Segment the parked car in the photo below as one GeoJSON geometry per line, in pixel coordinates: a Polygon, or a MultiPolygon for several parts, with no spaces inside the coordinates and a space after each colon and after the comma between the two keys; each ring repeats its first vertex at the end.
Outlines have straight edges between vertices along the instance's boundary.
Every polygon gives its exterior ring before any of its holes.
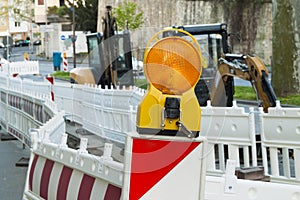
{"type": "Polygon", "coordinates": [[[15,41],[15,42],[14,46],[16,47],[25,46],[29,46],[29,41],[23,40],[19,40],[15,41]]]}
{"type": "Polygon", "coordinates": [[[41,45],[41,40],[39,39],[35,41],[34,40],[33,45],[41,45]]]}
{"type": "Polygon", "coordinates": [[[0,44],[0,48],[4,48],[5,46],[1,41],[0,44]]]}

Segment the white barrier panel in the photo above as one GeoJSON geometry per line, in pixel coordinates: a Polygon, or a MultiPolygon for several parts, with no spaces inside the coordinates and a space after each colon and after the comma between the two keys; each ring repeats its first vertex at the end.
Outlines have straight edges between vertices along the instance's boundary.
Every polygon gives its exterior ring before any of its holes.
{"type": "Polygon", "coordinates": [[[36,129],[29,129],[30,131],[35,132],[37,133],[37,137],[41,140],[47,141],[55,144],[59,144],[61,142],[62,138],[62,133],[64,133],[66,132],[64,119],[65,113],[64,111],[60,111],[59,113],[55,115],[52,119],[44,123],[43,125],[36,129]]]}
{"type": "Polygon", "coordinates": [[[41,81],[34,81],[30,79],[23,79],[22,84],[22,90],[27,93],[29,94],[40,95],[45,95],[50,97],[51,93],[51,88],[52,86],[50,82],[45,80],[41,81]]]}
{"type": "Polygon", "coordinates": [[[285,108],[281,107],[278,100],[276,107],[268,109],[268,113],[264,113],[260,109],[260,116],[262,127],[262,148],[263,162],[266,173],[271,176],[274,181],[281,181],[300,184],[300,108],[285,108]]]}
{"type": "Polygon", "coordinates": [[[228,178],[227,176],[222,177],[206,176],[206,181],[205,200],[242,200],[240,199],[247,200],[271,200],[269,199],[276,200],[300,200],[300,185],[293,185],[273,183],[270,182],[254,181],[238,179],[234,176],[228,178]]]}
{"type": "Polygon", "coordinates": [[[0,84],[1,88],[7,88],[8,86],[8,82],[7,75],[3,73],[0,73],[0,84]]]}
{"type": "Polygon", "coordinates": [[[1,81],[1,85],[0,89],[1,95],[1,102],[0,107],[1,111],[0,123],[2,128],[15,137],[28,146],[32,145],[29,133],[29,129],[35,129],[41,126],[45,123],[57,113],[57,108],[55,104],[50,100],[50,96],[45,94],[38,94],[37,92],[33,92],[35,87],[37,87],[36,83],[32,81],[28,81],[24,83],[23,79],[10,77],[6,75],[5,76],[1,76],[1,80],[7,80],[5,81],[1,81]],[[31,90],[25,88],[32,88],[31,90]],[[26,85],[26,87],[22,87],[26,85]]]}
{"type": "Polygon", "coordinates": [[[242,167],[257,166],[256,146],[255,133],[255,129],[253,109],[250,109],[250,113],[245,113],[244,108],[238,107],[234,101],[234,107],[212,107],[208,101],[208,107],[202,107],[202,114],[200,135],[207,138],[208,142],[207,157],[207,172],[213,174],[225,174],[225,163],[227,159],[236,160],[236,167],[242,167]],[[239,152],[243,152],[242,156],[239,152]]]}
{"type": "Polygon", "coordinates": [[[71,115],[67,117],[67,118],[80,124],[87,130],[97,135],[111,140],[120,143],[124,144],[126,136],[128,133],[136,131],[135,123],[136,109],[139,101],[144,93],[144,91],[138,88],[130,88],[128,89],[124,88],[115,90],[111,89],[103,89],[99,86],[77,85],[69,85],[57,83],[54,88],[55,100],[61,109],[65,110],[67,115],[71,115]]]}
{"type": "Polygon", "coordinates": [[[17,74],[20,75],[35,74],[39,74],[39,62],[37,61],[22,61],[18,62],[11,62],[7,64],[3,64],[2,66],[2,70],[0,70],[6,74],[11,75],[17,74]]]}
{"type": "MultiPolygon", "coordinates": [[[[73,95],[74,91],[73,86],[69,83],[55,83],[53,90],[55,96],[54,98],[59,110],[64,110],[68,116],[68,118],[73,117],[71,116],[73,113],[73,95]]],[[[72,118],[71,120],[73,121],[72,118]]]]}

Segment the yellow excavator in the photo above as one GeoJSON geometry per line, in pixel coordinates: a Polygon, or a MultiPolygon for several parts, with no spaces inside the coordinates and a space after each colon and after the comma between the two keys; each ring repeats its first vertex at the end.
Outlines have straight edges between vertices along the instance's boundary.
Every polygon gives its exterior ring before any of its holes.
{"type": "MultiPolygon", "coordinates": [[[[250,82],[256,94],[257,98],[258,104],[264,108],[264,112],[268,112],[268,107],[275,107],[277,98],[268,80],[269,74],[267,68],[259,57],[252,55],[232,54],[228,42],[227,24],[223,23],[219,23],[217,24],[188,25],[184,26],[175,26],[172,28],[181,29],[189,33],[195,37],[200,45],[201,46],[203,67],[202,75],[195,88],[195,93],[198,99],[200,105],[205,106],[208,99],[211,100],[211,104],[214,106],[232,106],[234,91],[234,76],[250,82]]],[[[173,30],[165,33],[164,37],[173,36],[180,36],[185,37],[179,32],[173,30]]]]}
{"type": "Polygon", "coordinates": [[[112,7],[107,5],[106,9],[107,9],[105,16],[103,19],[103,32],[93,33],[86,35],[87,42],[88,52],[89,67],[83,68],[75,68],[70,71],[71,82],[79,84],[84,84],[101,85],[102,88],[108,87],[109,88],[118,86],[116,85],[125,86],[129,86],[134,84],[133,79],[133,71],[131,49],[130,34],[128,30],[118,31],[115,18],[111,14],[112,7]]]}

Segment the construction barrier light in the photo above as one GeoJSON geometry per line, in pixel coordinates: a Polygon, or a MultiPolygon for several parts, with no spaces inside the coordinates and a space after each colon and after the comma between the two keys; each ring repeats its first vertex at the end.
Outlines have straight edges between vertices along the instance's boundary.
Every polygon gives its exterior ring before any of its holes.
{"type": "Polygon", "coordinates": [[[194,89],[200,77],[202,69],[201,58],[201,52],[200,47],[196,39],[188,33],[179,29],[171,29],[159,32],[148,42],[144,58],[144,69],[145,75],[149,83],[148,90],[138,108],[137,125],[137,129],[140,134],[178,135],[185,135],[189,137],[197,136],[200,129],[201,110],[195,94],[194,89]],[[180,32],[182,36],[170,36],[159,38],[159,35],[163,35],[164,31],[171,31],[180,32]]]}

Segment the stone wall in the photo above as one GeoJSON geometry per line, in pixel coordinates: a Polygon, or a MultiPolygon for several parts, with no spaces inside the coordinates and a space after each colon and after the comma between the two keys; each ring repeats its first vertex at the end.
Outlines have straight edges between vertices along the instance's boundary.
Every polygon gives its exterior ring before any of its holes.
{"type": "MultiPolygon", "coordinates": [[[[200,24],[226,22],[229,26],[229,32],[233,33],[234,37],[231,37],[231,44],[234,50],[233,53],[254,53],[261,57],[268,66],[271,62],[272,48],[272,2],[264,0],[134,0],[138,6],[138,11],[143,11],[145,20],[143,27],[139,30],[132,33],[132,39],[134,52],[133,53],[141,59],[143,50],[148,40],[158,31],[164,28],[174,25],[200,24]]],[[[118,0],[105,0],[103,1],[99,1],[99,15],[104,17],[105,5],[109,4],[115,6],[122,1],[118,0]]]]}

